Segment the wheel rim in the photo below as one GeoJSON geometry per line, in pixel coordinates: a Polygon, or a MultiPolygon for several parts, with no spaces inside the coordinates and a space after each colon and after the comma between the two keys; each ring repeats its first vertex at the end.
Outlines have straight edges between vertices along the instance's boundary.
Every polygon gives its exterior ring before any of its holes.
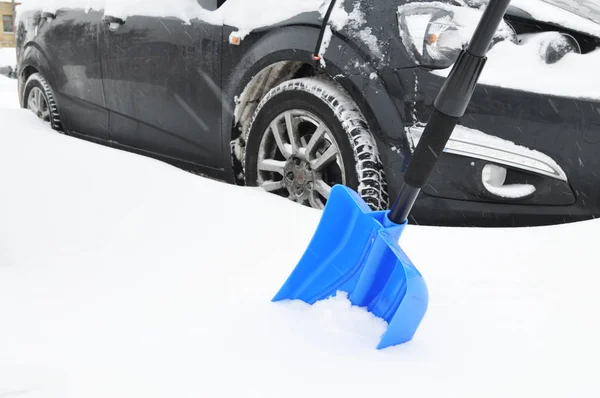
{"type": "Polygon", "coordinates": [[[45,122],[50,123],[50,112],[46,98],[44,93],[39,87],[35,87],[30,90],[27,102],[27,108],[35,114],[40,119],[45,122]]]}
{"type": "Polygon", "coordinates": [[[257,169],[258,173],[258,185],[267,191],[287,198],[298,203],[323,210],[332,187],[337,184],[346,185],[346,176],[340,148],[333,135],[327,126],[320,118],[308,111],[296,109],[283,112],[273,119],[264,133],[259,146],[257,169]]]}

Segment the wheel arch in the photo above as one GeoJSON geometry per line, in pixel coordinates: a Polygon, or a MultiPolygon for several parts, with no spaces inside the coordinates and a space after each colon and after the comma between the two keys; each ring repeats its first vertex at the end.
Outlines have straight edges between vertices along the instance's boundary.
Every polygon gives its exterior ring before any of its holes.
{"type": "Polygon", "coordinates": [[[24,85],[28,78],[34,73],[40,73],[46,80],[51,87],[56,87],[56,83],[58,80],[55,69],[51,67],[49,59],[39,45],[33,42],[31,42],[24,46],[22,58],[19,65],[18,78],[18,88],[20,105],[24,107],[24,102],[23,93],[24,85]]]}
{"type": "Polygon", "coordinates": [[[232,102],[231,110],[225,105],[222,119],[223,145],[228,151],[231,160],[230,165],[234,183],[244,184],[241,168],[236,159],[236,141],[247,126],[248,121],[261,98],[272,88],[286,80],[318,74],[326,79],[335,80],[356,103],[368,122],[370,130],[374,137],[380,153],[388,151],[390,138],[405,137],[404,129],[397,127],[403,125],[404,116],[399,113],[376,69],[358,47],[351,40],[334,32],[328,47],[324,53],[324,66],[317,65],[312,56],[320,30],[314,26],[287,26],[267,32],[249,49],[224,81],[223,91],[227,99],[232,102]]]}

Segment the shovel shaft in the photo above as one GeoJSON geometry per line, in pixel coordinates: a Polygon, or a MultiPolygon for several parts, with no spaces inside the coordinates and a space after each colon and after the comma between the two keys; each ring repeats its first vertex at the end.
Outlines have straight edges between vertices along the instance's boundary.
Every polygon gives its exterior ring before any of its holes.
{"type": "Polygon", "coordinates": [[[510,3],[510,0],[490,0],[476,29],[467,48],[462,50],[449,76],[442,87],[434,103],[434,110],[427,124],[416,148],[404,177],[405,183],[398,195],[389,213],[389,220],[397,224],[401,224],[405,222],[422,188],[426,184],[456,125],[465,112],[476,86],[479,77],[485,65],[487,51],[510,3]]]}

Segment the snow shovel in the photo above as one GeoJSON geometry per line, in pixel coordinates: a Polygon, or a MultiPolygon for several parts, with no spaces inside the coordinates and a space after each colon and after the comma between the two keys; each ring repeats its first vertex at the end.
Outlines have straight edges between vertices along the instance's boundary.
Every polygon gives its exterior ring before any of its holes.
{"type": "Polygon", "coordinates": [[[422,188],[427,181],[458,121],[464,114],[485,64],[487,51],[511,0],[490,0],[467,48],[462,50],[449,76],[442,87],[434,103],[435,109],[415,150],[404,177],[404,184],[389,211],[372,211],[359,195],[351,189],[342,185],[336,185],[332,189],[316,231],[308,247],[293,271],[272,301],[288,300],[301,300],[309,304],[331,297],[339,291],[346,292],[351,303],[356,306],[364,307],[376,316],[385,320],[388,326],[377,347],[381,349],[410,341],[416,332],[428,308],[429,295],[425,280],[399,245],[398,241],[407,222],[407,218],[422,188]]]}

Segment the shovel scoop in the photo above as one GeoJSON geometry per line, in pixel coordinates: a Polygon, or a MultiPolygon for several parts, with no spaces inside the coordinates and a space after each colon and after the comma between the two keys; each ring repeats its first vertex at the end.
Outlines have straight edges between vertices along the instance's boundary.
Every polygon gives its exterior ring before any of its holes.
{"type": "Polygon", "coordinates": [[[298,299],[310,304],[327,298],[339,291],[344,291],[353,305],[365,307],[376,316],[388,321],[388,327],[377,348],[399,344],[411,340],[427,310],[428,294],[426,282],[397,243],[406,224],[395,224],[388,220],[388,211],[372,211],[359,195],[351,189],[337,184],[332,189],[317,229],[307,249],[294,270],[273,300],[298,299]]]}
{"type": "Polygon", "coordinates": [[[459,120],[464,114],[486,61],[486,53],[511,0],[490,0],[467,48],[462,50],[449,76],[442,87],[434,103],[434,110],[416,147],[404,177],[404,183],[390,211],[372,211],[355,191],[340,184],[333,187],[315,233],[300,261],[272,300],[301,300],[309,304],[325,299],[341,291],[348,293],[348,298],[353,305],[366,308],[370,312],[387,322],[388,326],[377,347],[381,349],[407,342],[413,338],[428,308],[429,294],[425,280],[399,245],[398,241],[407,223],[408,216],[422,188],[426,183],[459,120]]]}

